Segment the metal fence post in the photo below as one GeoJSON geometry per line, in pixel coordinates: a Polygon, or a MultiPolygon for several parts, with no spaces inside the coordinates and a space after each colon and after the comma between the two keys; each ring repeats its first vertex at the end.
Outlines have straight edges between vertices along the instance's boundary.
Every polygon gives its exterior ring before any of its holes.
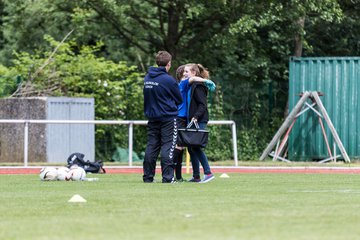
{"type": "Polygon", "coordinates": [[[234,156],[235,166],[238,166],[238,160],[237,143],[236,127],[236,123],[234,122],[233,121],[232,128],[232,136],[233,148],[233,152],[234,156]]]}
{"type": "Polygon", "coordinates": [[[128,140],[129,148],[129,153],[128,155],[129,159],[128,160],[130,168],[132,165],[132,161],[133,157],[132,159],[133,145],[133,122],[129,122],[129,142],[128,140]]]}
{"type": "Polygon", "coordinates": [[[27,121],[25,121],[24,126],[24,167],[27,167],[28,165],[28,136],[29,126],[29,122],[27,121]]]}

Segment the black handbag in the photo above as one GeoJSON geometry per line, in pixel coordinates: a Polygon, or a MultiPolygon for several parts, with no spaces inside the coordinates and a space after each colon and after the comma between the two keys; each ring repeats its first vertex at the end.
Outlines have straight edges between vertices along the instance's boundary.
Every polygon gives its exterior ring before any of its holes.
{"type": "Polygon", "coordinates": [[[209,132],[208,130],[200,129],[197,122],[195,122],[192,120],[188,125],[186,128],[179,128],[178,131],[177,145],[179,146],[194,147],[198,147],[205,148],[208,142],[208,136],[209,132]],[[194,124],[196,128],[191,128],[192,124],[194,124]]]}

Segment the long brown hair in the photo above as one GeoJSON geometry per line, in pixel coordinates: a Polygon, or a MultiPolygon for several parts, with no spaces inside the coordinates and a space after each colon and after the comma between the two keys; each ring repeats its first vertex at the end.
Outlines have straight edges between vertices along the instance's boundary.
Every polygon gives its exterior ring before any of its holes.
{"type": "Polygon", "coordinates": [[[195,72],[195,76],[202,77],[200,78],[208,79],[210,78],[209,71],[201,64],[197,64],[189,63],[191,64],[186,64],[186,66],[189,66],[190,70],[190,71],[195,72]]]}

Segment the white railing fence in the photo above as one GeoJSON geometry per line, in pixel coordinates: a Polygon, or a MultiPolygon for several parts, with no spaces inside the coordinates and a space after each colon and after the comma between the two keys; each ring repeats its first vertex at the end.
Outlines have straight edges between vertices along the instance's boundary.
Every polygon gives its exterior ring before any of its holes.
{"type": "MultiPolygon", "coordinates": [[[[143,120],[126,120],[122,121],[112,120],[28,120],[0,119],[0,123],[24,124],[24,167],[28,167],[28,160],[29,128],[29,124],[90,124],[121,125],[128,125],[128,147],[129,153],[128,160],[129,166],[132,166],[133,138],[133,125],[147,125],[147,121],[143,120]]],[[[234,162],[235,166],[238,166],[237,138],[236,133],[236,125],[234,121],[228,120],[218,120],[214,121],[209,121],[208,125],[231,125],[232,137],[233,150],[234,162]]]]}

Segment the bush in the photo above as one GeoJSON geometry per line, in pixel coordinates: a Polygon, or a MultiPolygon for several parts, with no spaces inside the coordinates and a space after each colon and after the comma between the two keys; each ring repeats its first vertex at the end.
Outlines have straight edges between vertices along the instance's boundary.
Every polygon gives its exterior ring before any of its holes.
{"type": "MultiPolygon", "coordinates": [[[[73,42],[68,43],[63,43],[58,49],[53,58],[48,59],[52,52],[44,51],[46,52],[39,51],[35,54],[31,55],[25,52],[15,53],[14,66],[7,68],[0,68],[0,72],[5,72],[0,80],[0,84],[8,84],[10,88],[2,88],[2,96],[8,96],[11,94],[18,97],[43,96],[91,97],[95,98],[95,112],[96,120],[110,119],[115,120],[143,119],[143,97],[142,93],[143,83],[143,76],[138,71],[136,66],[128,66],[126,62],[120,62],[116,63],[105,59],[96,55],[100,50],[102,43],[92,46],[78,46],[73,42]],[[23,80],[15,92],[16,86],[16,76],[23,80]]],[[[113,153],[117,146],[123,146],[127,147],[128,138],[127,133],[125,134],[118,130],[122,126],[110,126],[102,125],[96,127],[96,155],[104,160],[110,160],[113,153]],[[107,143],[106,148],[102,148],[104,139],[111,139],[107,143]]],[[[46,35],[46,39],[52,48],[59,46],[59,42],[46,35]]],[[[139,152],[143,151],[142,150],[146,140],[142,137],[138,139],[139,152]]],[[[144,128],[136,129],[136,135],[144,134],[144,128]]]]}

